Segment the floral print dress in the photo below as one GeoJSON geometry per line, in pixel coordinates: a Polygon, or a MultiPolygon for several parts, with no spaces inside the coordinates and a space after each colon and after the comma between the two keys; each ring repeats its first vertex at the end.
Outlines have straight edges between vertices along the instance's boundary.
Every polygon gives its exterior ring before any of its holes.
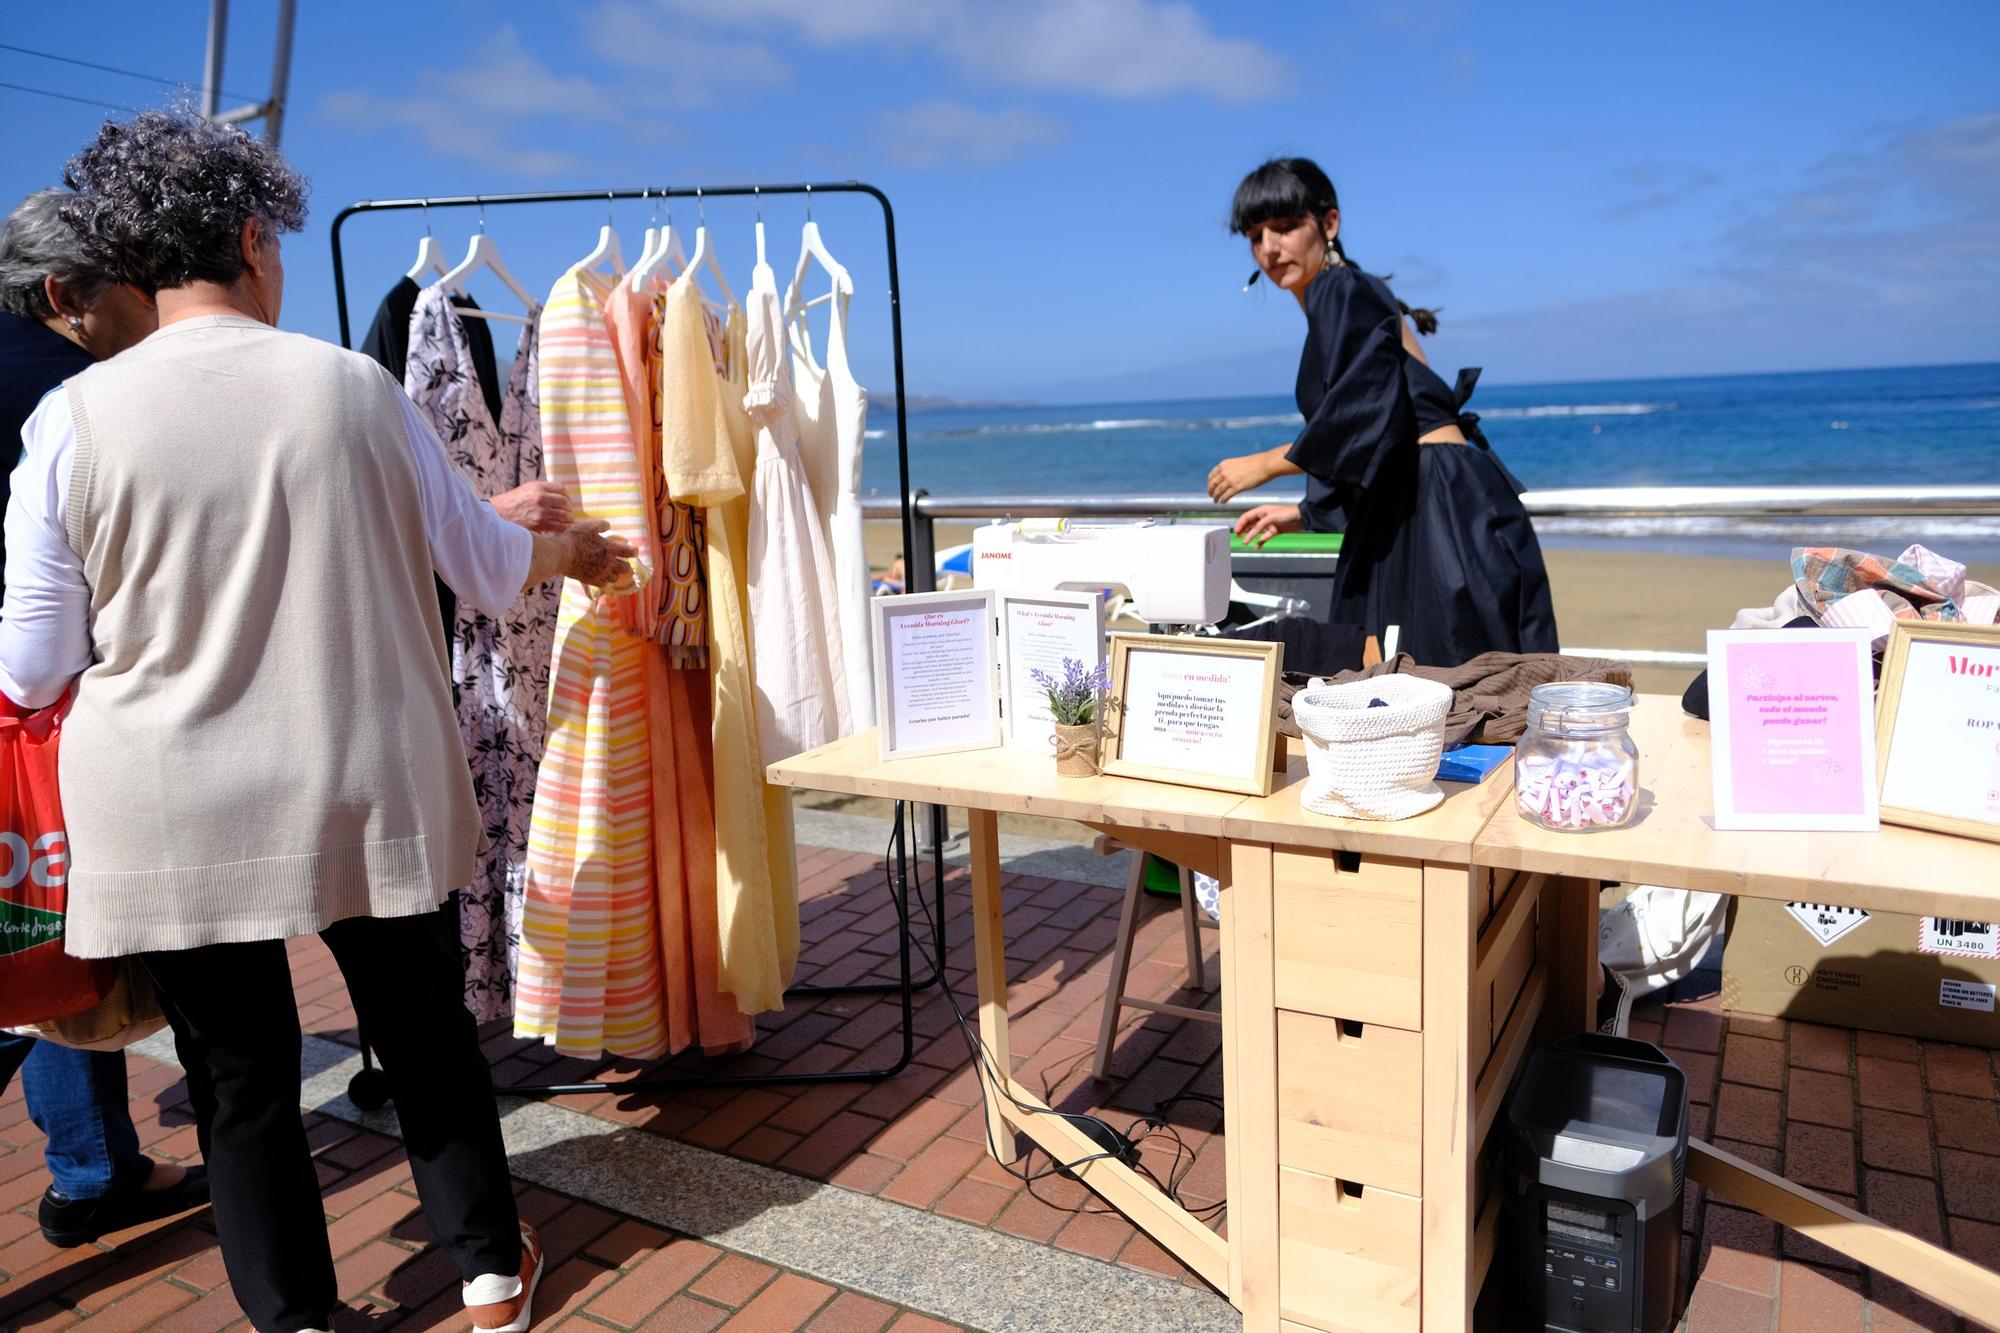
{"type": "MultiPolygon", "coordinates": [[[[460,603],[452,628],[451,661],[457,708],[488,844],[473,880],[458,893],[466,1007],[481,1022],[513,1014],[529,831],[537,772],[544,748],[552,646],[560,590],[553,580],[527,592],[497,620],[460,603]]],[[[436,429],[453,461],[482,496],[489,498],[544,476],[538,392],[540,310],[531,310],[503,394],[500,421],[494,422],[475,370],[464,318],[435,284],[420,293],[412,318],[405,388],[436,429]]]]}

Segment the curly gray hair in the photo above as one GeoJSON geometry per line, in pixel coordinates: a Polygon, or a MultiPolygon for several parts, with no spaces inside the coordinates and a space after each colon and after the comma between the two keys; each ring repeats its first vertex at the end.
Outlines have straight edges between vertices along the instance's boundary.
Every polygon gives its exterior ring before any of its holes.
{"type": "Polygon", "coordinates": [[[244,269],[239,239],[243,223],[256,216],[278,231],[300,231],[305,219],[306,182],[275,149],[232,126],[216,125],[185,109],[140,112],[132,121],[107,121],[94,141],[68,163],[64,179],[78,194],[63,214],[81,236],[85,257],[114,278],[150,294],[200,281],[232,283],[244,269]]]}
{"type": "Polygon", "coordinates": [[[0,309],[31,320],[46,320],[56,313],[46,294],[44,279],[54,275],[85,308],[94,305],[111,279],[84,260],[77,232],[64,216],[64,204],[78,202],[70,191],[53,187],[32,193],[0,223],[0,309]]]}

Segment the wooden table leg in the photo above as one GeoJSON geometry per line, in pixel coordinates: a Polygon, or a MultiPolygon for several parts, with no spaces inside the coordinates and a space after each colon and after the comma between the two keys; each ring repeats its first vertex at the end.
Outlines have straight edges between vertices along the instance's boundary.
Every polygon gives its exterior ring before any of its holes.
{"type": "Polygon", "coordinates": [[[1009,1165],[1019,1157],[1014,1130],[1004,1112],[1011,1070],[1008,1011],[1008,980],[1004,930],[997,815],[993,810],[969,809],[970,847],[979,1032],[990,1069],[982,1067],[978,1074],[987,1084],[985,1103],[989,1141],[997,1161],[1009,1165]]]}
{"type": "Polygon", "coordinates": [[[1272,847],[1260,844],[1230,843],[1221,897],[1221,1007],[1224,1037],[1225,1164],[1229,1214],[1229,1292],[1232,1302],[1243,1313],[1245,1333],[1273,1333],[1280,1328],[1277,1014],[1275,997],[1272,847]]]}
{"type": "Polygon", "coordinates": [[[1551,915],[1550,1000],[1539,1034],[1545,1042],[1573,1033],[1592,1031],[1596,1026],[1596,987],[1598,975],[1599,890],[1596,880],[1556,877],[1544,888],[1544,912],[1551,915]]]}
{"type": "Polygon", "coordinates": [[[1470,1027],[1479,913],[1475,905],[1474,876],[1465,866],[1424,865],[1423,931],[1422,1258],[1422,1328],[1428,1333],[1470,1329],[1474,1302],[1476,1170],[1474,1108],[1476,1068],[1470,1027]]]}

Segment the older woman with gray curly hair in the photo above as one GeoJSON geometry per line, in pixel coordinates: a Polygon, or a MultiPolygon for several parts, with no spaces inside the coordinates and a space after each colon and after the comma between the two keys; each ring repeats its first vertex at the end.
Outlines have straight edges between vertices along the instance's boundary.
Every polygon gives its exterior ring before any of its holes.
{"type": "Polygon", "coordinates": [[[105,126],[66,173],[79,198],[70,216],[92,265],[157,302],[160,329],[135,347],[72,378],[31,416],[6,526],[32,548],[0,619],[0,689],[25,706],[49,704],[75,682],[60,764],[72,854],[67,947],[82,957],[140,956],[156,982],[188,1076],[226,1266],[238,1301],[258,1329],[286,1333],[328,1326],[337,1289],[315,1174],[299,1115],[301,1037],[284,940],[317,932],[334,955],[391,1083],[415,1180],[433,1233],[460,1269],[475,1329],[527,1329],[541,1246],[516,1215],[487,1067],[462,998],[457,949],[436,907],[471,874],[481,826],[446,680],[432,569],[472,605],[496,614],[525,589],[557,575],[617,586],[632,552],[587,523],[547,536],[510,524],[472,493],[398,385],[372,360],[277,328],[285,279],[278,237],[303,225],[305,185],[273,148],[188,114],[151,112],[105,126]]]}

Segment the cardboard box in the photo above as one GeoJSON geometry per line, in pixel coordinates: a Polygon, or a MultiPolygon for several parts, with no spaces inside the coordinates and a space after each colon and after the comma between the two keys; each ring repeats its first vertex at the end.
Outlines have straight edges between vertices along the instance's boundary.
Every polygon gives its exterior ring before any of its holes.
{"type": "Polygon", "coordinates": [[[1723,1008],[1984,1047],[2000,1047],[2000,1013],[1996,1013],[1996,991],[2000,991],[2000,924],[1872,913],[1823,905],[1740,898],[1733,902],[1723,964],[1723,1008]]]}

